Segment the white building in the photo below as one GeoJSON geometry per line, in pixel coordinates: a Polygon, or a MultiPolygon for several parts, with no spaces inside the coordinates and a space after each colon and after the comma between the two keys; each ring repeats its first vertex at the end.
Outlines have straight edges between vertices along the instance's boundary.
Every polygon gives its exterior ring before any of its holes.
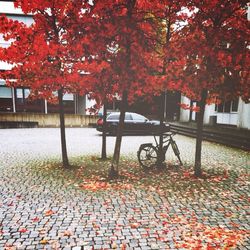
{"type": "MultiPolygon", "coordinates": [[[[246,104],[240,98],[236,101],[231,101],[217,105],[213,104],[209,105],[206,105],[204,117],[204,124],[207,125],[221,124],[222,125],[230,125],[245,129],[250,129],[250,103],[246,104]]],[[[185,110],[181,109],[180,114],[180,121],[183,122],[194,121],[196,115],[194,112],[190,112],[190,110],[185,110]]],[[[191,101],[186,97],[182,96],[181,98],[181,102],[190,105],[191,101]]]]}

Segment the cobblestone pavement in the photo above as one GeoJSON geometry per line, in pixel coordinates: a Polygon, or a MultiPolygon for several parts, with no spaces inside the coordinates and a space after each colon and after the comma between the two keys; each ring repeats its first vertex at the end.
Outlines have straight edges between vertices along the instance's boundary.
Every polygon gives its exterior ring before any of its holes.
{"type": "MultiPolygon", "coordinates": [[[[201,193],[195,193],[193,198],[179,192],[157,192],[153,189],[134,188],[121,190],[108,190],[98,193],[91,192],[80,189],[73,185],[57,171],[53,173],[46,171],[47,160],[60,158],[60,138],[59,129],[14,129],[0,131],[0,249],[71,249],[75,250],[86,249],[200,249],[183,244],[185,238],[196,239],[197,244],[203,241],[205,236],[209,238],[211,248],[203,249],[231,249],[230,244],[215,248],[217,238],[238,236],[238,249],[250,249],[250,243],[249,234],[250,230],[249,181],[241,181],[239,177],[236,183],[229,187],[230,192],[210,193],[205,190],[201,193]]],[[[250,168],[250,153],[245,152],[206,142],[203,145],[203,164],[228,169],[235,169],[245,170],[250,168]]],[[[67,129],[67,140],[69,157],[90,154],[99,154],[101,146],[101,138],[94,129],[73,129],[67,129]]],[[[122,154],[135,157],[139,144],[152,141],[150,136],[127,136],[123,138],[122,154]]],[[[184,163],[189,164],[193,163],[194,149],[194,139],[176,135],[176,141],[179,146],[184,163]]],[[[115,137],[108,137],[108,154],[112,153],[115,137]]],[[[172,154],[167,161],[175,160],[172,154]]]]}

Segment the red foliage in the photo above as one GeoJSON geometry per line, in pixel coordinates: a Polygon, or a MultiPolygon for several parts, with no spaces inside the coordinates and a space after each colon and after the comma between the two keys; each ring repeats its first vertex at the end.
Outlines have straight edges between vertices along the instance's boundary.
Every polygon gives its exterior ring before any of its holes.
{"type": "Polygon", "coordinates": [[[76,92],[85,89],[84,80],[82,72],[86,72],[88,61],[86,56],[89,52],[87,41],[79,35],[80,32],[84,33],[87,29],[88,14],[84,15],[80,11],[89,6],[81,1],[68,1],[64,0],[56,1],[37,1],[19,0],[15,2],[15,6],[21,8],[24,13],[32,13],[34,21],[32,25],[27,26],[20,22],[10,20],[3,16],[0,19],[0,33],[2,33],[6,41],[10,41],[11,45],[7,48],[1,48],[0,53],[1,59],[13,65],[13,67],[10,71],[2,72],[1,77],[5,79],[9,85],[18,85],[30,87],[36,97],[41,97],[49,100],[53,95],[53,92],[62,89],[66,92],[76,92]],[[82,25],[79,30],[79,23],[82,25]],[[86,21],[85,25],[82,24],[86,21]]]}
{"type": "Polygon", "coordinates": [[[114,98],[114,94],[121,97],[124,91],[128,92],[128,98],[129,102],[133,102],[138,96],[142,96],[150,93],[150,95],[159,93],[160,89],[158,86],[161,79],[157,73],[161,71],[162,61],[156,51],[159,35],[158,35],[160,27],[158,18],[154,12],[159,12],[161,4],[157,4],[158,8],[154,9],[157,6],[151,1],[139,1],[121,0],[117,1],[110,0],[106,1],[95,1],[92,12],[95,17],[91,26],[92,34],[95,38],[94,42],[96,47],[95,60],[105,61],[106,65],[99,70],[95,68],[91,72],[89,80],[93,93],[94,98],[99,102],[103,100],[110,100],[114,98]]]}
{"type": "Polygon", "coordinates": [[[246,102],[250,102],[250,87],[249,74],[250,58],[248,36],[249,38],[249,24],[246,15],[246,9],[247,1],[205,0],[207,1],[186,1],[188,10],[190,11],[190,17],[186,19],[186,25],[172,36],[170,54],[172,54],[173,61],[169,63],[166,71],[169,81],[166,86],[172,89],[177,89],[182,91],[182,93],[193,99],[199,100],[203,89],[209,91],[209,95],[208,102],[215,102],[215,97],[224,100],[232,99],[241,96],[246,102]]]}
{"type": "Polygon", "coordinates": [[[240,95],[245,101],[249,101],[250,92],[249,77],[249,31],[245,8],[247,1],[206,0],[205,2],[183,0],[179,1],[119,0],[95,1],[92,6],[88,1],[48,0],[17,0],[14,4],[25,12],[33,15],[34,23],[28,27],[17,21],[10,20],[3,16],[0,19],[0,30],[5,40],[11,41],[11,46],[0,50],[1,60],[11,63],[13,67],[11,71],[2,72],[0,76],[10,84],[31,87],[34,95],[49,99],[54,91],[63,88],[65,92],[78,92],[82,94],[89,93],[90,97],[97,99],[97,105],[102,104],[103,100],[113,100],[116,92],[120,97],[125,89],[128,93],[128,98],[130,102],[139,96],[147,95],[151,96],[159,94],[162,89],[178,90],[191,98],[199,100],[201,91],[205,89],[209,91],[210,102],[215,100],[215,96],[224,99],[230,99],[240,95]],[[183,11],[184,6],[188,11],[183,11]]]}
{"type": "Polygon", "coordinates": [[[182,109],[189,110],[196,112],[199,112],[200,108],[197,106],[191,106],[187,104],[183,103],[179,103],[179,105],[182,109]]]}

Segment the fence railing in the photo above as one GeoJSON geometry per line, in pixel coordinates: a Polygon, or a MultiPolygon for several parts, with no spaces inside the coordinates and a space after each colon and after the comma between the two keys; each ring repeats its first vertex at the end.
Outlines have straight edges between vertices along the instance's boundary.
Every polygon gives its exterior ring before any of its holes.
{"type": "MultiPolygon", "coordinates": [[[[203,139],[209,141],[219,143],[228,146],[238,148],[245,150],[250,151],[250,132],[248,131],[242,130],[240,131],[236,129],[234,131],[231,129],[227,131],[226,129],[210,129],[204,128],[203,133],[203,139]]],[[[197,129],[193,127],[178,125],[179,124],[170,123],[170,128],[172,132],[176,132],[178,134],[184,135],[192,137],[196,137],[197,131],[197,129]]]]}

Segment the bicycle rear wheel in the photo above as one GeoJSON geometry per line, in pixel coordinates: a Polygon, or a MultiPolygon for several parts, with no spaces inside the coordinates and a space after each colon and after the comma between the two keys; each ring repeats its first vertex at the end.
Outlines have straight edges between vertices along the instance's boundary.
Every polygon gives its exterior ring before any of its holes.
{"type": "Polygon", "coordinates": [[[141,166],[145,169],[149,169],[156,165],[158,157],[157,150],[153,145],[142,145],[139,150],[137,154],[138,158],[138,160],[141,166]]]}

